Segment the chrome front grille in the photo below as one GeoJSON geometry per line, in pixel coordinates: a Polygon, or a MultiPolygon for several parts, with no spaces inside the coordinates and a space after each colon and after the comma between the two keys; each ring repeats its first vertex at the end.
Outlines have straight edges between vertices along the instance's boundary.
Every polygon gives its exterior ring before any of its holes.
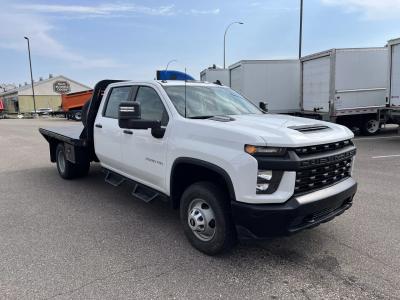
{"type": "Polygon", "coordinates": [[[352,158],[349,158],[331,163],[321,166],[310,167],[296,172],[295,195],[306,193],[329,186],[347,178],[351,176],[352,158]]]}

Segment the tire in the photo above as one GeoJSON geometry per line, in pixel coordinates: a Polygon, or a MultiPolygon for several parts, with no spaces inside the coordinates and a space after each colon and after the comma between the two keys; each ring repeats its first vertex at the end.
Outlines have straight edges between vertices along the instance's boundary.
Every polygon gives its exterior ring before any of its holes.
{"type": "Polygon", "coordinates": [[[228,198],[218,186],[210,182],[199,182],[189,186],[184,192],[181,198],[180,207],[180,216],[185,235],[193,246],[200,251],[208,255],[214,255],[226,252],[232,248],[236,242],[236,231],[232,219],[228,198]]]}
{"type": "Polygon", "coordinates": [[[362,122],[361,130],[363,134],[364,135],[371,136],[377,134],[380,130],[380,124],[378,120],[377,119],[373,117],[371,117],[364,119],[362,122]]]}
{"type": "Polygon", "coordinates": [[[82,111],[75,111],[73,115],[74,120],[79,121],[83,120],[82,119],[82,111]]]}
{"type": "Polygon", "coordinates": [[[61,142],[57,145],[56,152],[56,161],[57,169],[61,177],[65,179],[72,179],[85,176],[88,174],[90,166],[90,162],[88,162],[81,164],[76,164],[72,163],[66,159],[64,146],[61,142]]]}

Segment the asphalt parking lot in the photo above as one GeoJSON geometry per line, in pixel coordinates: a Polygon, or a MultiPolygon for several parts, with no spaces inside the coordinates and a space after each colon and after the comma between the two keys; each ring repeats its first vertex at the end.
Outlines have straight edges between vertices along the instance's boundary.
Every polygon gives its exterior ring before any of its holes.
{"type": "Polygon", "coordinates": [[[190,246],[182,232],[177,211],[172,210],[164,203],[147,204],[131,197],[129,187],[115,188],[104,183],[102,174],[98,165],[93,165],[89,177],[68,182],[59,177],[55,165],[49,162],[48,145],[36,130],[40,126],[60,126],[75,123],[61,120],[0,120],[0,299],[119,299],[123,298],[138,299],[170,298],[185,299],[323,299],[354,299],[400,299],[400,137],[394,129],[372,138],[356,138],[358,153],[354,174],[359,183],[359,189],[352,208],[341,216],[330,222],[287,238],[241,244],[230,253],[219,257],[209,257],[200,253],[190,246]]]}

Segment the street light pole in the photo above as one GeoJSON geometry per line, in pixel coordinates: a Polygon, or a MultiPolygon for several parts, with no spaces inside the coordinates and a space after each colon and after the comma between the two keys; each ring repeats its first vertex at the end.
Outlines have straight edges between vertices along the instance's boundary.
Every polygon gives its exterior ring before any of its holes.
{"type": "Polygon", "coordinates": [[[241,25],[245,23],[242,22],[236,21],[231,23],[226,27],[224,35],[224,44],[223,51],[224,49],[223,58],[223,67],[225,70],[226,64],[226,35],[229,28],[234,24],[239,24],[241,25]]]}
{"type": "Polygon", "coordinates": [[[177,61],[176,59],[174,59],[170,60],[167,64],[166,69],[165,67],[165,71],[167,71],[170,64],[170,63],[174,62],[178,62],[177,61]]]}
{"type": "Polygon", "coordinates": [[[303,20],[303,0],[300,0],[300,18],[299,35],[299,59],[301,58],[302,54],[302,38],[303,20]]]}
{"type": "Polygon", "coordinates": [[[30,72],[31,80],[32,94],[33,98],[34,110],[35,115],[37,114],[36,107],[35,95],[34,90],[34,84],[32,70],[31,56],[30,47],[30,42],[28,37],[25,37],[23,38],[27,40],[28,50],[29,58],[30,72]]]}

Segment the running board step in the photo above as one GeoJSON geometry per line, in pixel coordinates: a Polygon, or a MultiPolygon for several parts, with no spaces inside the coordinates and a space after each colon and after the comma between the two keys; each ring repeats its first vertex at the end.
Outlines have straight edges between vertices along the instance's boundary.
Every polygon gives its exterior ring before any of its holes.
{"type": "Polygon", "coordinates": [[[125,180],[126,179],[122,176],[108,170],[106,170],[106,173],[105,182],[110,184],[116,187],[120,186],[125,180]]]}
{"type": "Polygon", "coordinates": [[[131,195],[147,203],[153,200],[158,199],[167,202],[170,198],[164,194],[144,185],[116,173],[110,170],[103,168],[102,170],[105,174],[105,182],[110,184],[116,187],[126,182],[130,185],[133,185],[133,189],[131,195]]]}
{"type": "Polygon", "coordinates": [[[135,184],[131,194],[135,197],[147,203],[150,202],[159,196],[160,194],[154,190],[139,184],[135,184]]]}

